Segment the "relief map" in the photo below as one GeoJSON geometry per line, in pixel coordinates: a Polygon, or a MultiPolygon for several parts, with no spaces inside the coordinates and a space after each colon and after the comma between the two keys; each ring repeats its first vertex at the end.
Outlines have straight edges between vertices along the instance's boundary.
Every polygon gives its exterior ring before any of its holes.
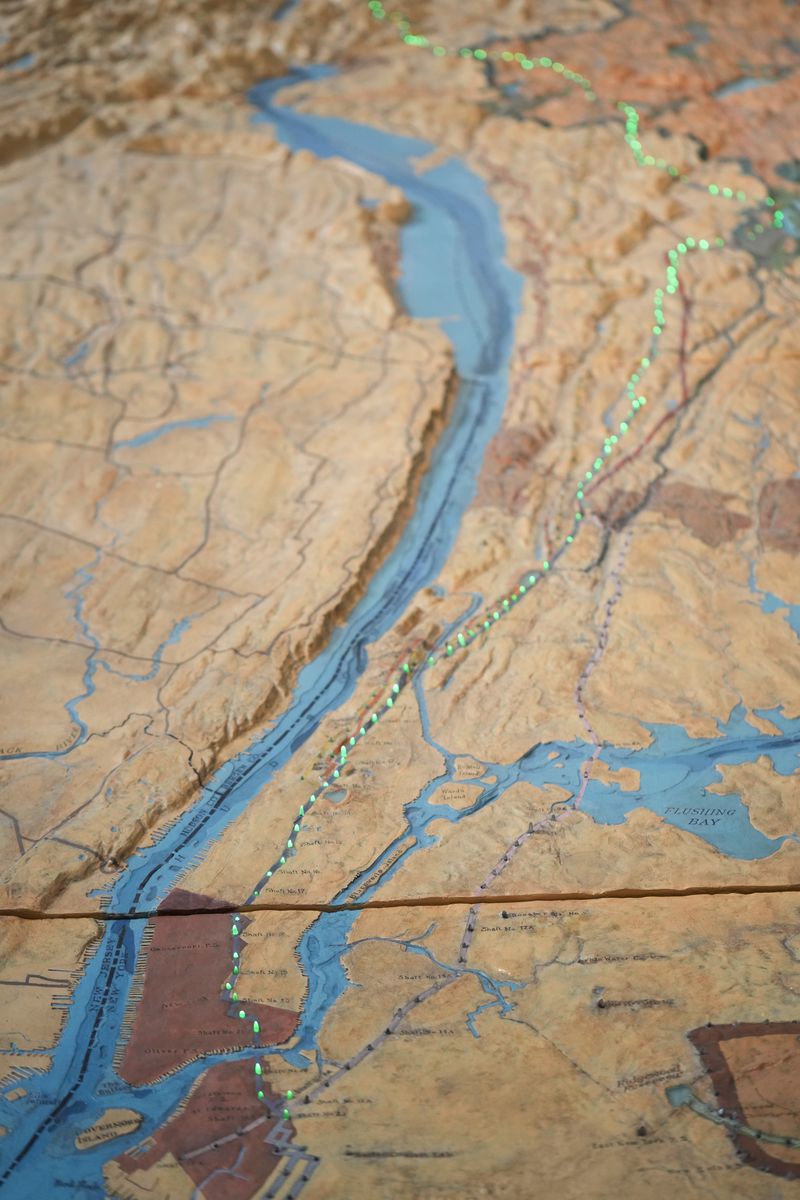
{"type": "Polygon", "coordinates": [[[140,1200],[604,1200],[800,1200],[800,6],[787,0],[421,0],[401,9],[357,0],[30,0],[0,5],[0,647],[0,1196],[140,1200]]]}

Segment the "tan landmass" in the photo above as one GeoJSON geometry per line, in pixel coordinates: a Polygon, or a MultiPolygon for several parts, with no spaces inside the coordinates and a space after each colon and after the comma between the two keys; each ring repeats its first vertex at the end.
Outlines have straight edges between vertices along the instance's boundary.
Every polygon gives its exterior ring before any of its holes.
{"type": "MultiPolygon", "coordinates": [[[[67,923],[17,920],[5,917],[0,920],[0,1003],[2,1007],[2,1021],[0,1025],[0,1079],[6,1099],[15,1099],[15,1089],[9,1086],[16,1079],[27,1080],[31,1073],[47,1065],[44,1053],[55,1046],[67,1017],[73,988],[79,977],[86,956],[91,950],[98,936],[97,923],[88,919],[67,923]]],[[[25,1090],[19,1090],[19,1096],[25,1096],[25,1090]]]]}
{"type": "Polygon", "coordinates": [[[75,1138],[75,1145],[78,1150],[91,1149],[98,1145],[123,1135],[134,1133],[141,1123],[142,1118],[140,1113],[124,1108],[109,1108],[100,1119],[87,1128],[75,1138]]]}
{"type": "Polygon", "coordinates": [[[684,8],[591,0],[411,5],[411,28],[466,53],[438,58],[356,4],[91,3],[32,2],[0,13],[0,239],[4,262],[0,288],[0,639],[5,687],[0,712],[0,986],[4,990],[0,1073],[9,1126],[41,1105],[43,1135],[32,1152],[82,1165],[109,1134],[106,1193],[124,1200],[309,1200],[512,1197],[781,1200],[800,1196],[798,772],[785,774],[800,702],[795,611],[800,601],[800,443],[797,418],[798,164],[788,136],[800,117],[797,35],[780,0],[684,8]],[[288,706],[297,676],[343,623],[402,533],[461,385],[442,329],[403,310],[401,227],[417,217],[401,190],[345,160],[289,151],[252,118],[246,89],[297,64],[331,64],[334,73],[284,89],[280,103],[425,141],[420,180],[457,157],[496,206],[508,264],[523,281],[504,409],[445,561],[360,664],[354,691],[289,759],[152,904],[122,1031],[92,1120],[67,1107],[49,1138],[52,1052],[114,886],[138,849],[154,856],[172,820],[209,800],[201,787],[288,706]],[[663,745],[675,804],[708,806],[727,820],[740,796],[751,831],[784,842],[764,858],[728,853],[652,811],[644,762],[663,745]],[[640,390],[647,401],[599,476],[596,457],[631,403],[624,384],[649,350],[653,313],[664,303],[664,332],[640,390]],[[150,1136],[132,1145],[146,1091],[186,1073],[180,1101],[150,1136]],[[723,762],[724,728],[739,713],[757,733],[746,761],[723,762]],[[635,162],[618,101],[636,104],[649,170],[635,162]],[[660,726],[714,765],[698,784],[660,726]],[[677,294],[662,294],[669,250],[689,243],[677,294]],[[539,56],[587,75],[596,103],[539,56]],[[617,824],[599,819],[618,793],[634,805],[617,824]],[[558,553],[573,524],[578,483],[585,494],[580,534],[558,553]],[[532,759],[547,764],[547,782],[523,779],[532,759]],[[338,766],[338,748],[367,726],[369,731],[338,766]],[[294,1041],[313,1017],[319,1026],[298,1055],[294,1041]],[[326,910],[342,901],[366,906],[346,917],[326,910]]]}
{"type": "MultiPolygon", "coordinates": [[[[363,912],[352,929],[345,963],[350,986],[321,1028],[321,1059],[303,1071],[276,1060],[273,1086],[291,1090],[292,1145],[321,1160],[303,1192],[307,1197],[383,1196],[515,1196],[534,1193],[541,1179],[557,1179],[564,1197],[665,1195],[753,1197],[793,1197],[798,1183],[748,1169],[727,1129],[668,1099],[667,1089],[685,1084],[703,1104],[714,1101],[702,1058],[687,1035],[707,1023],[793,1021],[799,976],[783,941],[797,925],[798,900],[788,896],[735,896],[529,904],[501,910],[499,905],[417,907],[363,912]]],[[[172,1181],[214,1139],[197,1126],[195,1141],[182,1141],[183,1159],[161,1161],[141,1182],[170,1200],[183,1194],[172,1181]]],[[[108,1170],[117,1196],[139,1196],[132,1167],[139,1157],[127,1155],[108,1170]]],[[[262,936],[281,929],[282,914],[260,913],[250,927],[262,936]]],[[[290,941],[274,941],[274,963],[297,973],[290,941]]],[[[241,1197],[258,1196],[274,1176],[251,1174],[241,1197]]],[[[738,1074],[757,1071],[757,1061],[742,1042],[738,1074]]],[[[796,1076],[783,1074],[784,1097],[797,1110],[796,1076]]],[[[266,1114],[257,1128],[266,1134],[271,1118],[266,1114]]],[[[185,918],[196,930],[206,917],[185,918]]]]}

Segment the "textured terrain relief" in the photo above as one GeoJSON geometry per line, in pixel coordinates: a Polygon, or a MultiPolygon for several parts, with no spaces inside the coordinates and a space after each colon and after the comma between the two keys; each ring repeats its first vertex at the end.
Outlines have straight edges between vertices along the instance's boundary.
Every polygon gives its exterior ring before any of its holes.
{"type": "Polygon", "coordinates": [[[779,1198],[800,1195],[800,985],[798,299],[800,75],[791,6],[576,3],[416,4],[402,11],[371,3],[94,5],[35,3],[0,15],[0,440],[0,647],[5,685],[0,710],[0,1187],[6,1194],[224,1200],[536,1195],[779,1198]]]}

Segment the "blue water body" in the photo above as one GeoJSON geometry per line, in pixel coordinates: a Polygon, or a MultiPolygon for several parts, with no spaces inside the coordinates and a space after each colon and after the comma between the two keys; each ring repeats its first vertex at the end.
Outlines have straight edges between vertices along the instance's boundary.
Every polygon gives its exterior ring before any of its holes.
{"type": "Polygon", "coordinates": [[[72,353],[63,359],[63,365],[67,367],[72,367],[78,365],[88,354],[90,347],[88,342],[82,342],[72,353]]]}
{"type": "Polygon", "coordinates": [[[733,94],[737,94],[762,88],[774,84],[778,80],[753,77],[744,77],[729,84],[724,85],[715,92],[713,97],[720,99],[733,94]]]}
{"type": "Polygon", "coordinates": [[[136,448],[150,443],[176,430],[181,430],[205,428],[216,422],[228,422],[236,419],[233,415],[219,414],[212,414],[207,416],[174,421],[166,423],[133,437],[115,442],[112,449],[116,450],[124,447],[131,448],[136,448]]]}
{"type": "Polygon", "coordinates": [[[3,69],[7,71],[20,71],[26,69],[34,64],[36,55],[32,53],[28,53],[3,65],[3,69]]]}
{"type": "MultiPolygon", "coordinates": [[[[297,749],[312,737],[324,716],[348,700],[366,663],[368,646],[394,625],[417,590],[433,582],[447,556],[472,495],[486,444],[498,427],[506,395],[508,362],[521,295],[521,278],[504,265],[505,250],[498,213],[481,180],[460,164],[445,164],[422,178],[415,175],[413,159],[430,151],[431,145],[336,121],[295,114],[272,104],[281,86],[321,75],[302,71],[256,90],[252,97],[286,143],[356,162],[402,188],[415,206],[415,217],[401,238],[403,298],[412,315],[440,318],[453,340],[455,358],[464,375],[453,415],[435,450],[414,511],[394,551],[375,576],[363,599],[318,658],[302,671],[288,709],[249,749],[218,772],[193,810],[176,821],[157,844],[134,856],[108,899],[111,912],[154,907],[297,749]],[[449,287],[436,276],[449,275],[449,287]]],[[[131,1088],[117,1080],[111,1065],[143,930],[144,922],[110,922],[77,988],[50,1070],[27,1081],[28,1096],[14,1103],[0,1099],[0,1119],[10,1130],[0,1146],[5,1169],[18,1159],[5,1194],[25,1200],[37,1191],[52,1195],[54,1178],[79,1174],[79,1194],[102,1195],[101,1165],[161,1125],[211,1059],[195,1063],[151,1088],[131,1088]],[[111,1103],[130,1105],[144,1116],[140,1131],[109,1146],[83,1152],[71,1173],[61,1158],[78,1128],[85,1128],[111,1103]]],[[[316,924],[300,945],[301,957],[313,974],[318,989],[305,1006],[304,1021],[311,1047],[325,1012],[341,984],[342,965],[330,957],[345,936],[350,914],[326,914],[332,920],[316,924]]]]}

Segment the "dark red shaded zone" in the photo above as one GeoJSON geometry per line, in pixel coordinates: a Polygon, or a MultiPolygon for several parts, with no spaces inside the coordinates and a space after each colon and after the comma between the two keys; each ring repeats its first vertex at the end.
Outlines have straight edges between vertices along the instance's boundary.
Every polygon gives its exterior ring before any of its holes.
{"type": "Polygon", "coordinates": [[[800,477],[769,481],[762,489],[759,499],[759,535],[764,544],[791,554],[800,553],[800,477]]]}
{"type": "MultiPolygon", "coordinates": [[[[264,1101],[257,1100],[252,1064],[245,1062],[217,1063],[202,1075],[189,1096],[185,1107],[161,1127],[143,1146],[118,1157],[115,1162],[128,1177],[152,1167],[168,1154],[172,1154],[182,1169],[202,1192],[204,1200],[249,1200],[263,1185],[282,1160],[265,1139],[278,1120],[267,1115],[264,1101]],[[256,1118],[265,1118],[251,1130],[242,1133],[256,1118]]],[[[266,1082],[261,1082],[266,1099],[275,1103],[278,1098],[266,1082]]]]}
{"type": "MultiPolygon", "coordinates": [[[[180,916],[160,915],[149,922],[150,943],[145,950],[146,957],[142,993],[118,1070],[121,1078],[134,1085],[147,1084],[202,1056],[244,1049],[253,1044],[252,1020],[259,1020],[261,1044],[281,1043],[290,1037],[296,1026],[299,1014],[291,1010],[247,1001],[241,1006],[247,1013],[247,1020],[238,1018],[239,1004],[224,1001],[224,982],[230,978],[231,954],[231,914],[213,913],[206,915],[180,916]]],[[[213,908],[216,902],[208,897],[176,889],[162,902],[165,909],[213,908]]],[[[242,932],[250,922],[245,917],[238,922],[242,932]]]]}
{"type": "MultiPolygon", "coordinates": [[[[699,1053],[713,1086],[718,1103],[729,1118],[758,1129],[757,1114],[748,1113],[740,1097],[736,1074],[724,1052],[725,1043],[745,1038],[756,1039],[762,1044],[775,1037],[794,1037],[797,1049],[789,1051],[797,1067],[771,1086],[766,1071],[759,1072],[759,1100],[767,1111],[787,1121],[786,1136],[795,1139],[799,1134],[794,1114],[800,1113],[800,1021],[785,1021],[702,1026],[689,1032],[688,1037],[699,1053]],[[784,1090],[786,1078],[791,1079],[789,1095],[784,1090]]],[[[790,1180],[800,1179],[800,1161],[789,1156],[798,1153],[796,1147],[782,1157],[781,1146],[732,1129],[728,1129],[736,1150],[747,1163],[779,1177],[790,1180]]],[[[754,1071],[759,1067],[754,1061],[754,1071]]]]}

